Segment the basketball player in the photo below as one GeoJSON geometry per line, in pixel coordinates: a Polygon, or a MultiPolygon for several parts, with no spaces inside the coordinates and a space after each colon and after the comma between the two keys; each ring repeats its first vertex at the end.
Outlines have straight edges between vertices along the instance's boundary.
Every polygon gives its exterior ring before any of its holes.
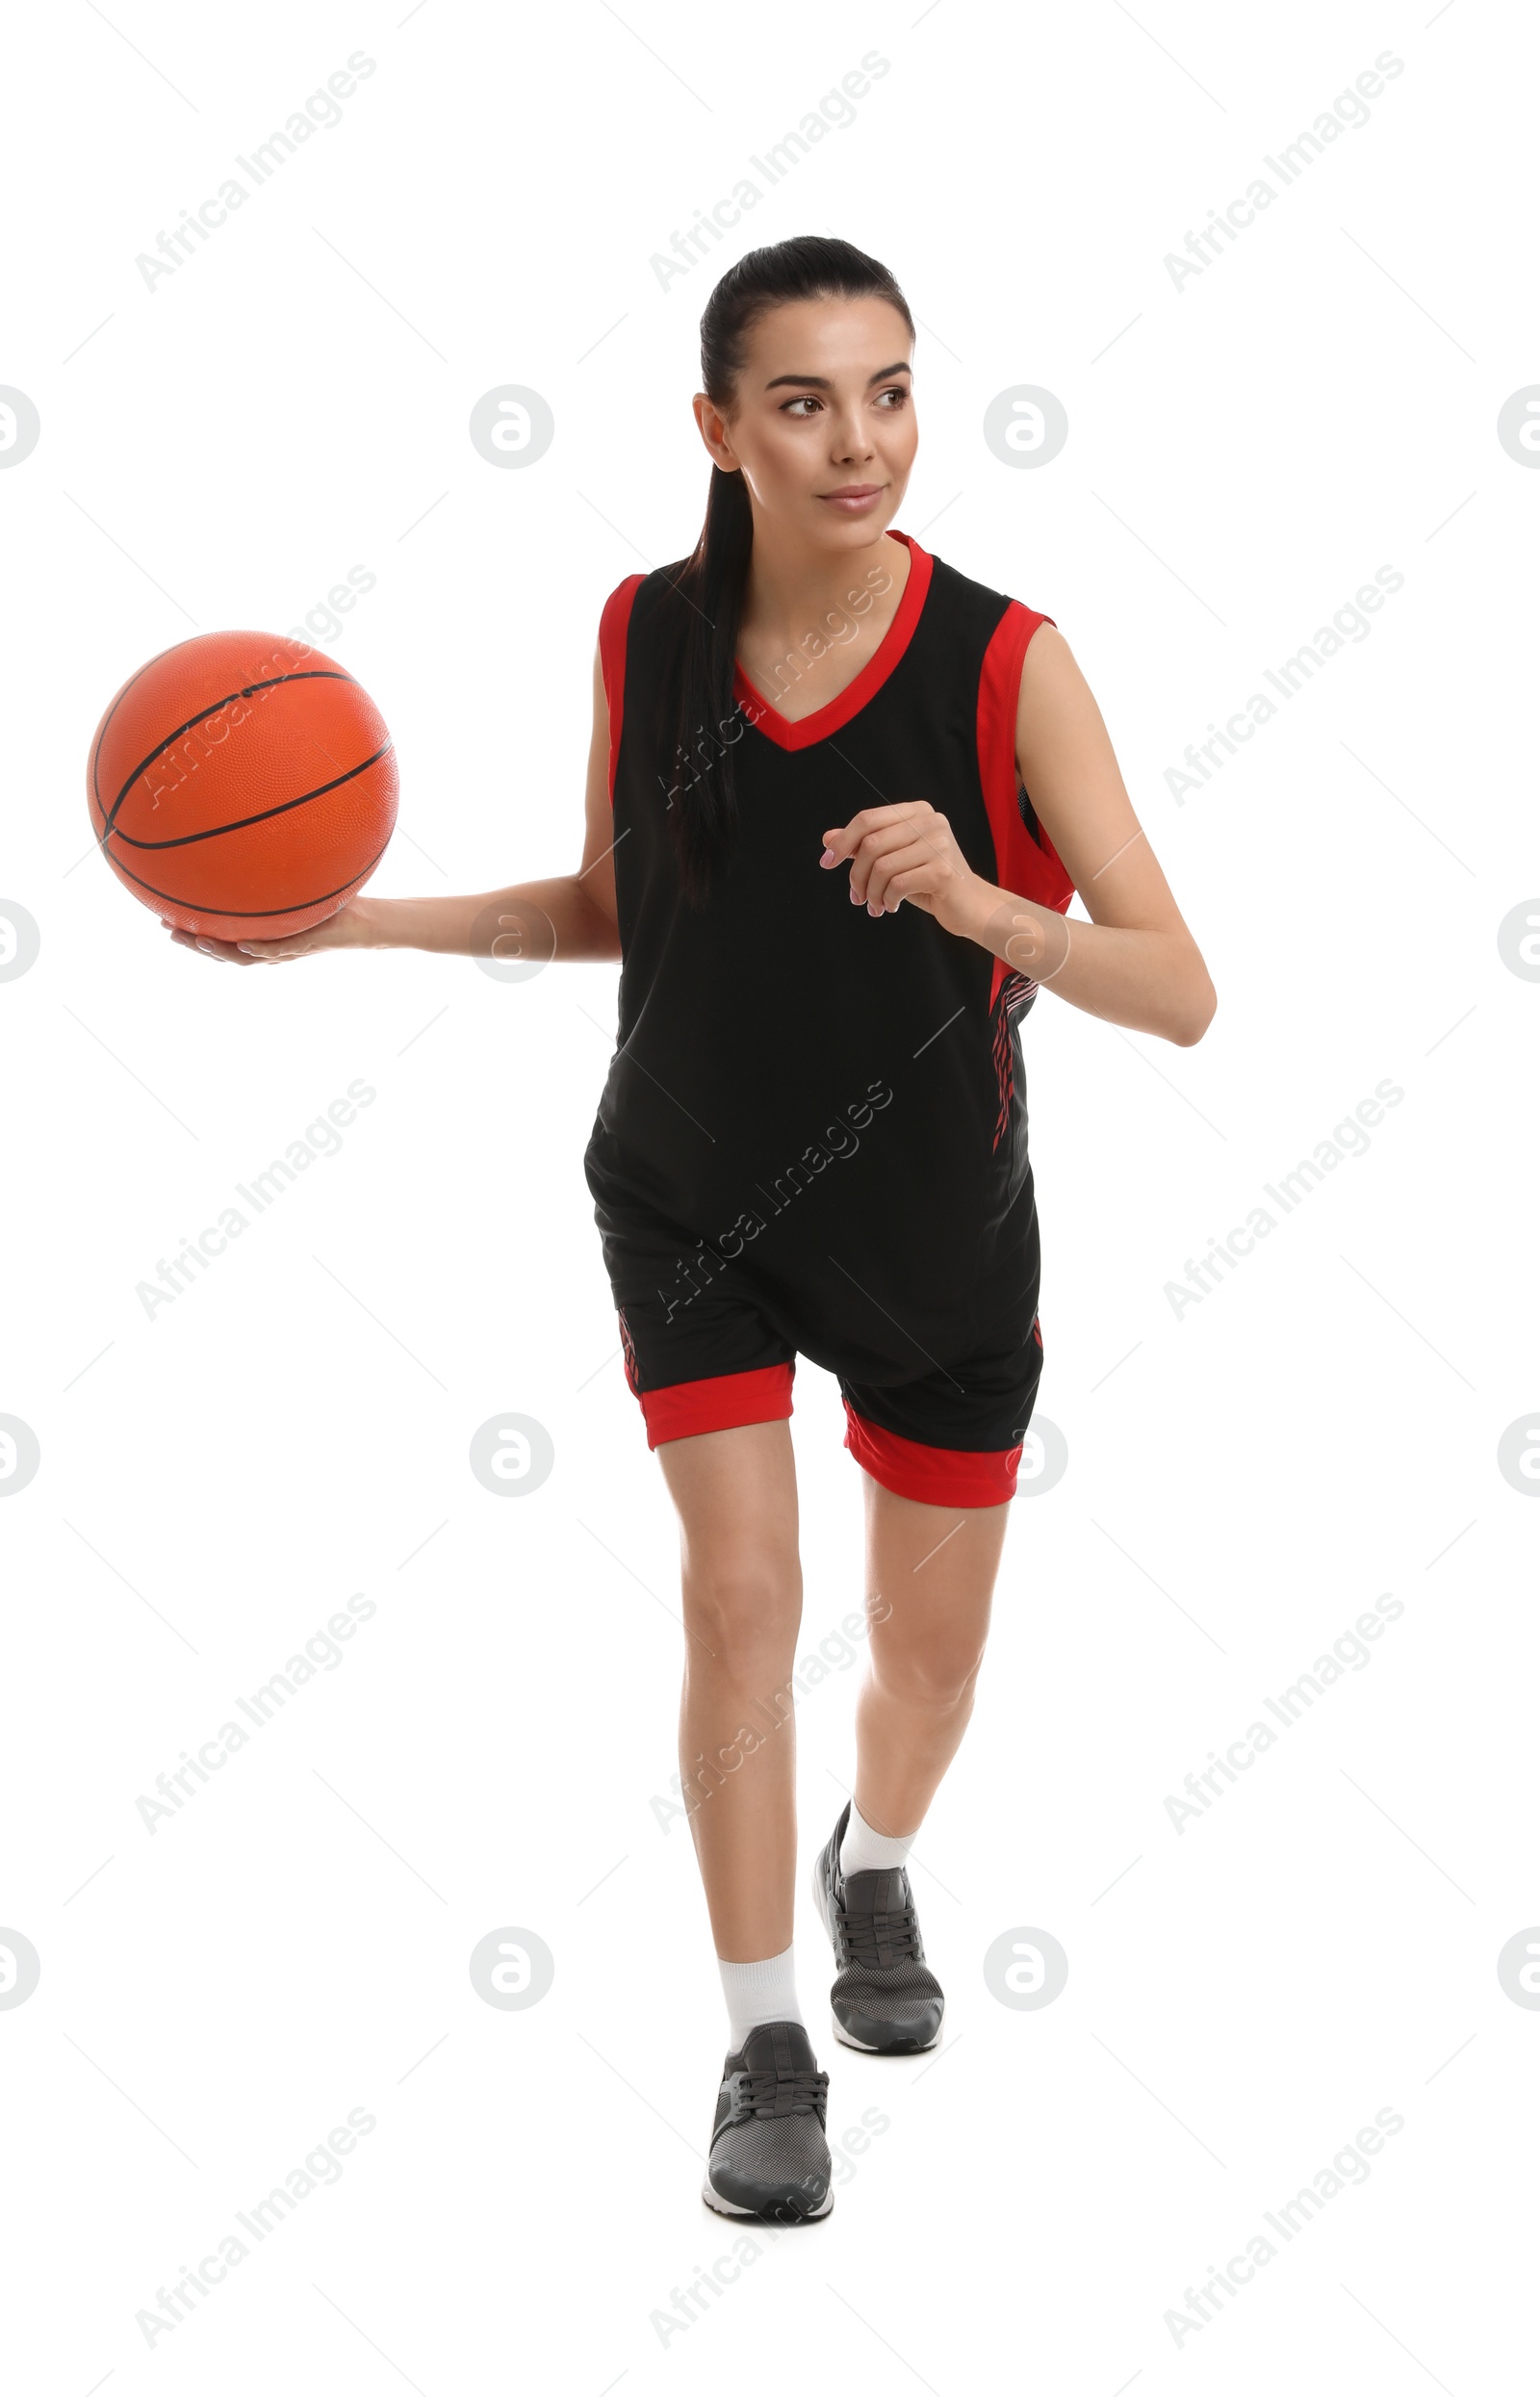
{"type": "Polygon", "coordinates": [[[617,1044],[585,1158],[629,1379],[680,1518],[685,1654],[680,1762],[731,2025],[702,2195],[720,2213],[810,2221],[833,2205],[825,2091],[793,1977],[793,1741],[762,1727],[785,1712],[802,1602],[790,1412],[799,1355],[838,1377],[849,1448],[863,1471],[871,1661],[856,1712],[857,1783],[814,1866],[815,1899],[834,1949],[834,2036],[877,2055],[914,2055],[939,2039],[944,1994],[924,1948],[906,1858],[970,1716],[1009,1507],[1042,1367],[1039,1235],[1017,1028],[1040,988],[1095,1017],[1188,1046],[1201,1038],[1217,1003],[1210,978],[1129,802],[1098,708],[1053,621],[950,566],[894,526],[916,453],[911,310],[886,269],[840,240],[804,237],[752,252],[722,276],[706,308],[696,421],[713,467],[704,532],[689,558],[618,585],[599,623],[584,854],[578,873],[460,899],[355,897],[320,928],[279,941],[195,945],[242,963],[354,945],[468,952],[489,912],[559,958],[621,960],[617,1044]],[[1065,915],[1078,890],[1091,921],[1065,915]]]}

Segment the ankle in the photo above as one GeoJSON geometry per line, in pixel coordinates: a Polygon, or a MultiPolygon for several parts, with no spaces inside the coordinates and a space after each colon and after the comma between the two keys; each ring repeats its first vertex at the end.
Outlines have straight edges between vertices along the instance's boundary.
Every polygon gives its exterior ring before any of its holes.
{"type": "Polygon", "coordinates": [[[748,2032],[758,2024],[777,2022],[803,2022],[796,1992],[793,1945],[789,1945],[779,1955],[746,1962],[717,1959],[730,2019],[730,2053],[740,2052],[748,2032]]]}
{"type": "Polygon", "coordinates": [[[848,1879],[853,1873],[870,1869],[898,1869],[904,1867],[919,1828],[898,1837],[880,1832],[864,1817],[853,1798],[847,1824],[840,1843],[839,1867],[841,1876],[848,1879]]]}

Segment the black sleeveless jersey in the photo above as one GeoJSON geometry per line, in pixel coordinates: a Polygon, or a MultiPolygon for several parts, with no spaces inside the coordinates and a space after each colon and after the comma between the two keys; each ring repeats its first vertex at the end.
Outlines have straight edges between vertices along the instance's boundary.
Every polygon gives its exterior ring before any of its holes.
{"type": "Polygon", "coordinates": [[[945,814],[969,866],[1002,889],[1065,910],[1073,886],[1018,782],[1014,736],[1022,657],[1043,616],[961,574],[897,532],[911,555],[901,603],[879,647],[847,689],[800,721],[784,718],[737,671],[732,740],[739,817],[734,848],[704,909],[683,901],[669,834],[667,767],[652,730],[660,663],[662,572],[629,578],[606,602],[599,645],[608,706],[621,968],[616,1046],[584,1162],[616,1304],[688,1300],[706,1286],[759,1299],[814,1362],[872,1384],[906,1379],[924,1356],[944,1366],[1018,1346],[1029,1333],[1038,1302],[1038,1234],[1018,1029],[1038,987],[977,943],[951,934],[912,903],[879,918],[850,903],[848,869],[821,868],[822,834],[866,807],[925,798],[945,814]]]}

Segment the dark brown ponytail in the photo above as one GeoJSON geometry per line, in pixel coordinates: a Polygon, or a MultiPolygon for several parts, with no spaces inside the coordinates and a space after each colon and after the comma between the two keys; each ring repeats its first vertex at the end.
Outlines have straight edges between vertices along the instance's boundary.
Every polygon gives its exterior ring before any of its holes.
{"type": "MultiPolygon", "coordinates": [[[[666,570],[670,590],[655,729],[662,785],[669,797],[672,835],[685,895],[697,905],[707,897],[714,869],[730,850],[736,820],[732,751],[747,726],[733,697],[733,671],[753,539],[752,508],[741,472],[712,466],[704,528],[693,554],[666,570]]],[[[845,241],[809,235],[749,252],[721,277],[710,296],[701,322],[701,386],[726,418],[734,404],[749,336],[760,317],[773,306],[805,299],[884,297],[899,312],[913,338],[913,322],[902,293],[887,269],[845,241]]]]}

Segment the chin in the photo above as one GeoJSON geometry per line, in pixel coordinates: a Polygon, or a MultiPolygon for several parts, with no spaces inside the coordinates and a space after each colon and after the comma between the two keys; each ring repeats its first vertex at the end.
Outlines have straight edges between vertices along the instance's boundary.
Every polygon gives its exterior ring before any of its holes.
{"type": "Polygon", "coordinates": [[[826,535],[834,546],[868,546],[886,532],[896,512],[896,505],[886,497],[868,513],[857,516],[848,516],[826,505],[814,495],[808,501],[809,513],[826,528],[826,535]]]}

